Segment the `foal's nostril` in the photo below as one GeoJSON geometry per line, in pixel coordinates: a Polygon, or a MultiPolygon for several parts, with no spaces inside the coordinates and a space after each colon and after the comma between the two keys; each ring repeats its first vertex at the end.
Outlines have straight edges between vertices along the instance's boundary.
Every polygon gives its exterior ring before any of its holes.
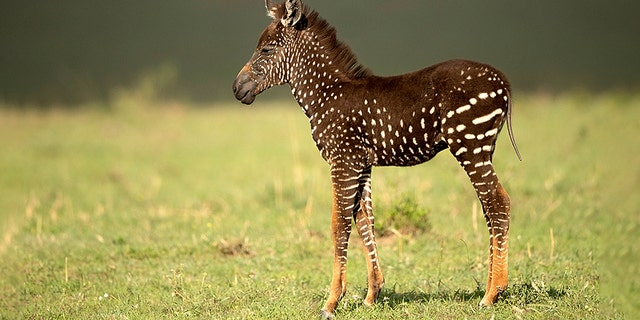
{"type": "Polygon", "coordinates": [[[232,89],[235,95],[237,95],[237,94],[239,90],[238,82],[237,79],[233,82],[232,89]]]}
{"type": "Polygon", "coordinates": [[[233,83],[232,88],[232,89],[235,96],[237,99],[239,96],[239,94],[241,89],[241,85],[238,80],[240,79],[238,78],[237,77],[233,83]]]}

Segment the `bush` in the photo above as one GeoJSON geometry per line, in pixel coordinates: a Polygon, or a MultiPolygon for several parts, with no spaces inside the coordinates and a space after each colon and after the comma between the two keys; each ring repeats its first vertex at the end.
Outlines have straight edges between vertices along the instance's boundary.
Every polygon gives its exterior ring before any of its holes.
{"type": "Polygon", "coordinates": [[[431,231],[431,224],[428,217],[428,212],[425,208],[420,206],[417,202],[414,195],[410,193],[404,193],[397,198],[387,207],[383,207],[375,211],[376,215],[375,224],[378,236],[387,236],[393,233],[398,232],[404,235],[415,235],[425,233],[431,231]]]}

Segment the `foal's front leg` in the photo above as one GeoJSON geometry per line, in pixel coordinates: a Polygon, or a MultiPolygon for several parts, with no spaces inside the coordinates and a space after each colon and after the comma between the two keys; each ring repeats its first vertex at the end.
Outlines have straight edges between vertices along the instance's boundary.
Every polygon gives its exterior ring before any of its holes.
{"type": "Polygon", "coordinates": [[[331,168],[333,195],[332,226],[332,236],[334,248],[334,254],[333,273],[329,296],[322,311],[322,316],[327,319],[333,317],[338,303],[346,291],[346,274],[347,252],[353,214],[353,212],[359,200],[359,180],[360,172],[334,163],[331,168]]]}

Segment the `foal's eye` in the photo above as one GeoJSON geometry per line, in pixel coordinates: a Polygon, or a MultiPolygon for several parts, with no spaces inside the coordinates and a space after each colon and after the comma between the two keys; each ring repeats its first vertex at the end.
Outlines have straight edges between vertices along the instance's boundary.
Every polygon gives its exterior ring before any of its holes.
{"type": "Polygon", "coordinates": [[[261,54],[268,55],[270,55],[274,53],[276,48],[275,46],[271,45],[266,45],[260,49],[261,54]]]}

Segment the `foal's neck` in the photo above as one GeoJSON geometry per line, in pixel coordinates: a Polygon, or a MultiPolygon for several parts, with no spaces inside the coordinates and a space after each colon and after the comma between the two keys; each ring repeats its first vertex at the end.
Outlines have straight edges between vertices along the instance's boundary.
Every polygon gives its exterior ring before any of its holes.
{"type": "Polygon", "coordinates": [[[370,75],[370,71],[357,62],[355,55],[348,46],[336,39],[336,30],[318,16],[313,24],[301,34],[298,43],[294,48],[289,67],[290,77],[289,83],[294,97],[309,118],[313,118],[317,111],[323,109],[329,104],[343,97],[342,89],[344,84],[356,81],[360,81],[370,75]]]}

